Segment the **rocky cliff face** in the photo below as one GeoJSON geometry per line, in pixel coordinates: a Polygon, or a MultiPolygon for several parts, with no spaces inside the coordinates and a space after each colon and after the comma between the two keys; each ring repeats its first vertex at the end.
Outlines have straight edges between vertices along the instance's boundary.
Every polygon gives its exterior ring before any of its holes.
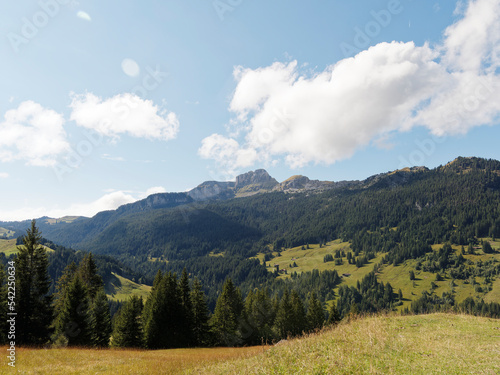
{"type": "Polygon", "coordinates": [[[187,193],[191,198],[197,201],[212,199],[228,199],[237,196],[246,196],[255,194],[260,192],[271,191],[279,183],[263,169],[258,169],[258,170],[245,173],[236,177],[236,182],[226,182],[208,181],[201,184],[187,193]]]}
{"type": "Polygon", "coordinates": [[[269,186],[274,186],[278,184],[276,180],[270,176],[266,170],[262,169],[257,170],[248,172],[244,174],[240,175],[236,177],[235,189],[240,189],[250,185],[258,186],[262,187],[269,188],[269,186]]]}

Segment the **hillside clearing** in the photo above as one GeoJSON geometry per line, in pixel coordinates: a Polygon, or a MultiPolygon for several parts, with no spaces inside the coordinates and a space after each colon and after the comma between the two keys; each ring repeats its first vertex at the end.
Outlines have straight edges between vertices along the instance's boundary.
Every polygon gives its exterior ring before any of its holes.
{"type": "Polygon", "coordinates": [[[106,283],[105,287],[106,293],[109,299],[115,301],[126,301],[130,296],[135,295],[141,297],[145,300],[148,297],[151,290],[151,286],[136,283],[113,272],[112,273],[113,277],[110,281],[106,283]]]}

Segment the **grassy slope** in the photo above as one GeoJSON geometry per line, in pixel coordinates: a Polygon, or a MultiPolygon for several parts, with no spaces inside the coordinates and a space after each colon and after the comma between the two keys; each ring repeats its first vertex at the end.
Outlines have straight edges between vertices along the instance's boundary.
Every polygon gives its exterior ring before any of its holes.
{"type": "Polygon", "coordinates": [[[14,236],[15,232],[2,227],[0,227],[0,237],[5,235],[8,238],[14,236]]]}
{"type": "Polygon", "coordinates": [[[190,373],[200,374],[392,374],[464,374],[468,373],[481,374],[500,374],[500,321],[463,315],[434,314],[416,316],[371,317],[344,323],[333,329],[301,339],[291,340],[273,347],[266,352],[250,358],[224,362],[216,365],[197,368],[190,373]]]}
{"type": "MultiPolygon", "coordinates": [[[[16,369],[7,368],[7,363],[3,363],[0,373],[5,374],[15,373],[45,375],[92,374],[132,374],[136,375],[183,374],[187,369],[204,364],[211,364],[235,358],[240,358],[260,353],[267,348],[264,347],[248,347],[244,348],[225,348],[191,349],[161,350],[156,351],[134,350],[125,349],[121,350],[107,349],[103,350],[70,348],[56,349],[39,349],[17,348],[16,369]]],[[[5,347],[0,347],[3,352],[7,352],[5,347]]]]}
{"type": "MultiPolygon", "coordinates": [[[[323,257],[327,254],[334,254],[336,250],[343,249],[346,253],[351,250],[349,243],[335,240],[320,248],[319,245],[310,245],[310,249],[303,250],[299,247],[292,248],[281,252],[281,256],[274,258],[267,263],[269,272],[274,272],[273,264],[279,264],[280,269],[287,268],[288,274],[280,274],[281,278],[290,277],[291,272],[301,273],[317,269],[321,271],[336,269],[340,276],[345,273],[352,274],[348,277],[343,277],[342,285],[353,286],[367,274],[373,270],[373,265],[380,262],[385,254],[378,254],[376,258],[371,260],[368,265],[358,268],[354,265],[349,265],[344,257],[344,263],[338,267],[332,262],[323,263],[323,257]],[[298,267],[289,268],[294,261],[298,267]]],[[[443,281],[436,281],[436,274],[422,271],[415,270],[417,260],[409,260],[395,267],[391,265],[385,265],[377,276],[379,280],[385,283],[389,282],[396,292],[401,288],[404,300],[403,305],[396,308],[400,310],[410,306],[412,300],[418,299],[424,290],[430,291],[432,281],[438,286],[434,292],[440,296],[444,292],[450,292],[452,288],[450,279],[446,274],[443,281]],[[416,277],[415,283],[409,279],[409,270],[414,270],[416,277]]],[[[493,290],[488,292],[484,284],[484,278],[476,277],[476,281],[483,287],[484,293],[477,293],[472,284],[467,284],[460,280],[455,280],[455,298],[458,303],[470,296],[478,296],[489,302],[500,302],[500,277],[493,284],[493,290]]],[[[464,258],[472,260],[475,264],[478,260],[484,261],[493,258],[500,262],[500,253],[495,254],[464,255],[464,258]]],[[[495,242],[488,239],[496,250],[500,248],[500,242],[495,242]]],[[[433,248],[436,252],[443,245],[434,245],[433,248]]],[[[264,255],[259,253],[258,258],[263,262],[264,255]]],[[[461,246],[452,246],[456,251],[460,251],[461,246]]]]}
{"type": "MultiPolygon", "coordinates": [[[[320,248],[319,245],[310,245],[310,249],[303,250],[299,247],[292,248],[281,252],[281,256],[273,258],[271,261],[267,262],[269,272],[274,272],[274,265],[279,264],[281,269],[287,269],[288,275],[283,274],[278,277],[282,278],[289,277],[292,272],[297,272],[298,274],[316,269],[321,271],[328,270],[337,270],[340,276],[345,273],[352,275],[343,279],[347,286],[356,285],[356,281],[361,279],[372,270],[374,264],[380,262],[384,254],[379,254],[376,258],[371,260],[368,265],[358,268],[355,265],[349,264],[344,256],[342,265],[336,266],[334,262],[323,263],[323,259],[326,254],[330,254],[334,255],[336,250],[343,250],[347,253],[351,250],[349,242],[341,242],[341,240],[335,240],[320,248]],[[295,262],[298,267],[289,268],[289,265],[295,262]]],[[[259,254],[259,259],[263,260],[263,255],[259,254]]]]}
{"type": "Polygon", "coordinates": [[[144,300],[146,300],[152,287],[145,285],[136,283],[119,275],[113,273],[114,277],[112,281],[106,285],[106,292],[109,299],[117,301],[126,301],[129,297],[133,295],[142,296],[144,300]]]}
{"type": "MultiPolygon", "coordinates": [[[[6,257],[12,254],[17,254],[18,250],[17,249],[16,243],[16,239],[14,239],[8,240],[0,239],[0,252],[1,252],[5,253],[6,257]]],[[[50,252],[55,251],[45,246],[44,246],[46,250],[50,252]]]]}
{"type": "Polygon", "coordinates": [[[4,254],[7,256],[8,256],[14,253],[17,253],[16,240],[17,239],[7,240],[0,239],[0,252],[6,253],[4,254]]]}

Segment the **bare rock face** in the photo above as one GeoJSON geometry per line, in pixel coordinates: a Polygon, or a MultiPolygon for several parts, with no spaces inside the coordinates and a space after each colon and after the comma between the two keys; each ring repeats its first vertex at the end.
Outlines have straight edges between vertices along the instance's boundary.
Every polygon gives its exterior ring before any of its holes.
{"type": "Polygon", "coordinates": [[[270,176],[266,170],[262,169],[257,170],[248,172],[244,174],[240,175],[236,177],[235,189],[240,189],[247,186],[252,185],[256,187],[261,187],[267,189],[274,186],[278,184],[278,183],[274,178],[270,176]]]}
{"type": "Polygon", "coordinates": [[[297,175],[293,176],[276,186],[274,190],[288,192],[311,191],[319,190],[318,191],[331,189],[336,187],[336,183],[328,181],[310,180],[307,176],[297,175]]]}

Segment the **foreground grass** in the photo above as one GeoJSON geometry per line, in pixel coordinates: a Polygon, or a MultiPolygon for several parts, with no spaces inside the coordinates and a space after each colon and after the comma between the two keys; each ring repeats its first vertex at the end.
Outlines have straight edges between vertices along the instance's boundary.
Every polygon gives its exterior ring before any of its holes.
{"type": "MultiPolygon", "coordinates": [[[[183,374],[190,368],[201,365],[210,365],[218,362],[244,358],[262,352],[267,347],[249,347],[245,348],[218,348],[162,350],[153,351],[137,350],[117,350],[107,349],[103,350],[70,348],[56,349],[39,349],[17,348],[16,368],[10,368],[7,364],[5,359],[0,368],[0,374],[48,374],[52,375],[65,374],[132,374],[136,375],[177,374],[183,374]]],[[[1,347],[2,351],[6,353],[6,347],[1,347]]]]}
{"type": "Polygon", "coordinates": [[[355,320],[349,323],[342,323],[334,329],[300,339],[290,340],[254,357],[220,363],[216,365],[199,367],[188,372],[194,374],[365,374],[500,374],[500,321],[463,315],[439,314],[417,316],[407,316],[371,317],[355,320]]]}

